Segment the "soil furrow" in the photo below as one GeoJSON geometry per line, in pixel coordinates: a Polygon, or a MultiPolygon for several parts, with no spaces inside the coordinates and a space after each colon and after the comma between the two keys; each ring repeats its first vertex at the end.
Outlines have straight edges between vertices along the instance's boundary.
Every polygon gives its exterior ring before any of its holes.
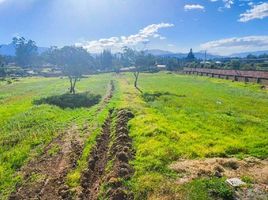
{"type": "Polygon", "coordinates": [[[111,130],[111,119],[112,111],[111,111],[109,116],[103,125],[103,127],[101,135],[97,138],[96,143],[96,145],[92,151],[89,157],[87,170],[84,171],[82,175],[81,182],[83,189],[82,193],[78,196],[82,199],[88,199],[93,200],[97,199],[99,192],[100,187],[105,170],[108,160],[108,152],[111,130]]]}

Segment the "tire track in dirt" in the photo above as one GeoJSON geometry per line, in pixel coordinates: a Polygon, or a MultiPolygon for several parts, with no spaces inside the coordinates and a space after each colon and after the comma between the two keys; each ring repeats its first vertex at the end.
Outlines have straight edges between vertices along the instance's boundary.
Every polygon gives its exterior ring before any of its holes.
{"type": "MultiPolygon", "coordinates": [[[[76,167],[77,161],[81,155],[83,149],[85,138],[87,138],[88,134],[81,136],[78,129],[75,125],[72,125],[70,129],[62,133],[49,144],[45,149],[43,154],[39,157],[29,162],[26,166],[21,169],[21,173],[23,177],[23,183],[19,186],[18,186],[16,191],[10,195],[9,200],[29,199],[45,199],[50,200],[67,199],[71,199],[71,195],[68,187],[65,183],[65,179],[68,172],[76,167]]],[[[102,110],[108,103],[113,96],[114,86],[113,81],[110,81],[107,93],[105,97],[101,103],[99,108],[97,109],[97,113],[102,111],[102,110]]]]}
{"type": "Polygon", "coordinates": [[[88,162],[88,166],[87,170],[83,174],[81,180],[81,184],[83,189],[81,194],[79,196],[80,199],[85,199],[96,200],[99,198],[101,186],[106,185],[108,189],[104,195],[106,199],[121,200],[126,200],[133,199],[133,195],[126,186],[123,185],[123,181],[128,179],[132,176],[134,172],[133,168],[129,164],[129,160],[133,159],[135,151],[132,148],[132,143],[131,139],[128,134],[127,123],[134,115],[127,110],[121,110],[117,113],[116,120],[116,124],[114,134],[112,132],[111,124],[113,120],[113,111],[110,111],[110,114],[103,126],[102,133],[96,141],[97,142],[89,157],[88,162]],[[107,165],[111,160],[112,166],[107,171],[107,165]]]}

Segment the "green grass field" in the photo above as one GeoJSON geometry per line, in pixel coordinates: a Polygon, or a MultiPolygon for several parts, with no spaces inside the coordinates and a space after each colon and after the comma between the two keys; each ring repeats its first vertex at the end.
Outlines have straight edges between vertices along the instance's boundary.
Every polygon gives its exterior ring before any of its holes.
{"type": "MultiPolygon", "coordinates": [[[[17,172],[27,162],[40,154],[45,146],[62,131],[66,130],[73,123],[83,127],[85,122],[93,126],[97,125],[101,128],[101,123],[105,120],[109,108],[130,108],[136,116],[129,122],[130,132],[136,152],[135,158],[132,162],[135,169],[135,174],[127,183],[134,192],[136,199],[156,199],[160,196],[166,196],[171,199],[178,194],[191,199],[210,199],[208,192],[214,186],[227,196],[231,192],[224,186],[224,180],[197,180],[183,186],[177,186],[174,181],[178,175],[168,168],[171,163],[182,158],[189,159],[216,157],[236,157],[241,159],[251,156],[263,159],[268,158],[268,90],[261,90],[259,85],[242,83],[204,77],[186,76],[162,72],[154,74],[141,74],[139,84],[142,94],[133,87],[133,74],[124,74],[118,75],[108,74],[91,76],[78,82],[77,89],[79,93],[89,92],[95,95],[105,95],[109,81],[114,79],[115,85],[115,95],[105,110],[98,115],[94,114],[98,105],[88,108],[63,109],[56,106],[44,104],[35,105],[34,101],[43,98],[66,93],[68,88],[68,80],[57,78],[25,78],[8,85],[1,83],[0,94],[0,145],[0,199],[6,197],[21,179],[17,172]],[[169,187],[163,187],[164,183],[169,187]]],[[[68,174],[68,182],[71,187],[78,187],[80,174],[86,163],[86,159],[89,154],[96,137],[100,133],[100,128],[90,135],[86,143],[77,168],[68,174]]]]}

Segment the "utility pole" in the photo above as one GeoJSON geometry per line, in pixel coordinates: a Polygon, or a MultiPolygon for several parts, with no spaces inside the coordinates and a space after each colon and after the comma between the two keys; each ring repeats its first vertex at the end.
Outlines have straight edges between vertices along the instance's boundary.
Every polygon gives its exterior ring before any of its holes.
{"type": "Polygon", "coordinates": [[[206,64],[207,56],[207,50],[205,50],[204,55],[204,68],[206,68],[206,64]]]}

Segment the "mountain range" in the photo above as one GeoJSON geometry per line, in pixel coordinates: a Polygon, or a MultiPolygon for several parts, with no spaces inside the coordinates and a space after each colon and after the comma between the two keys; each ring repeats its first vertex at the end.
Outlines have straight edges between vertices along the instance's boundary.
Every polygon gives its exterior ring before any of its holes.
{"type": "MultiPolygon", "coordinates": [[[[188,53],[176,53],[168,51],[166,51],[158,49],[150,49],[152,50],[147,50],[147,53],[149,53],[156,56],[166,56],[170,57],[183,58],[187,57],[188,53]]],[[[205,53],[203,52],[194,52],[195,57],[198,59],[205,59],[205,53]]],[[[223,56],[217,55],[215,55],[207,53],[206,58],[207,59],[223,58],[223,56]]]]}
{"type": "MultiPolygon", "coordinates": [[[[2,44],[4,45],[0,45],[0,55],[13,56],[15,56],[15,48],[13,44],[2,44]]],[[[48,48],[46,47],[38,47],[38,52],[39,54],[44,52],[48,50],[48,48]]]]}
{"type": "MultiPolygon", "coordinates": [[[[207,59],[214,59],[228,57],[238,57],[242,58],[245,57],[250,54],[257,56],[261,55],[262,54],[268,54],[268,50],[264,51],[261,51],[247,52],[231,54],[230,56],[223,56],[207,53],[206,58],[207,59]]],[[[187,56],[189,54],[187,53],[176,53],[159,49],[152,49],[145,51],[155,56],[166,56],[170,57],[183,58],[187,56]]],[[[15,54],[15,48],[13,44],[3,44],[5,45],[0,45],[0,55],[14,56],[15,54]]],[[[204,52],[194,52],[195,57],[198,59],[205,59],[205,55],[204,52]]],[[[49,49],[46,47],[38,47],[38,52],[39,54],[44,52],[49,49]]]]}

